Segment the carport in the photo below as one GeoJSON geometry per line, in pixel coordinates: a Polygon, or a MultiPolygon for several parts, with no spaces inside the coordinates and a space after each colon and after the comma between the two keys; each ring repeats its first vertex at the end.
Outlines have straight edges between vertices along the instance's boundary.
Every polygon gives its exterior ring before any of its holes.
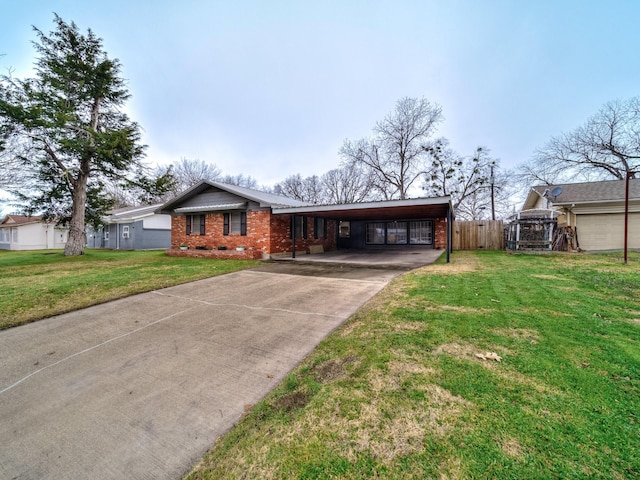
{"type": "MultiPolygon", "coordinates": [[[[450,196],[445,197],[409,199],[334,205],[316,205],[296,207],[273,208],[273,215],[289,215],[293,226],[297,217],[313,217],[337,222],[336,235],[336,245],[338,250],[375,250],[426,249],[445,248],[447,263],[450,259],[452,232],[453,210],[450,196]]],[[[296,258],[295,241],[295,228],[292,228],[292,258],[296,258]]]]}

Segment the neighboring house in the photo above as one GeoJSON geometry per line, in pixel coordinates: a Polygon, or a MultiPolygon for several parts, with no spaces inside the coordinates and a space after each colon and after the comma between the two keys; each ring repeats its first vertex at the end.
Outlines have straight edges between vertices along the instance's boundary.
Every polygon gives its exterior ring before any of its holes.
{"type": "MultiPolygon", "coordinates": [[[[557,227],[567,227],[573,230],[579,248],[588,251],[617,250],[624,247],[625,190],[626,180],[605,181],[532,187],[523,206],[523,212],[535,210],[553,210],[557,212],[557,227]]],[[[640,179],[629,179],[628,221],[628,248],[640,249],[640,179]]]]}
{"type": "Polygon", "coordinates": [[[160,214],[154,212],[163,204],[154,205],[122,208],[111,211],[104,219],[105,225],[97,231],[88,226],[87,231],[87,247],[92,248],[101,248],[123,250],[167,249],[171,244],[171,216],[160,214]]]}
{"type": "Polygon", "coordinates": [[[296,200],[251,189],[215,182],[203,181],[162,206],[155,212],[171,215],[172,229],[170,254],[247,258],[269,258],[277,255],[318,252],[340,248],[383,248],[412,247],[445,248],[451,235],[451,226],[452,210],[450,197],[373,202],[338,205],[309,205],[296,200]],[[180,245],[188,251],[180,251],[180,245]]]}
{"type": "Polygon", "coordinates": [[[8,214],[0,223],[0,249],[13,250],[22,250],[53,249],[64,248],[68,237],[68,229],[65,227],[58,227],[54,222],[45,222],[40,216],[27,216],[8,214]]]}

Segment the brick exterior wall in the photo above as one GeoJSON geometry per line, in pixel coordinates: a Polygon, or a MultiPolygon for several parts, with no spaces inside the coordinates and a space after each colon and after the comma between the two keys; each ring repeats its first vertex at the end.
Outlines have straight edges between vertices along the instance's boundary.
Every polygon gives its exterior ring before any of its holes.
{"type": "Polygon", "coordinates": [[[439,249],[445,249],[447,245],[447,224],[446,219],[442,218],[435,219],[434,232],[435,236],[434,241],[434,248],[439,249]]]}
{"type": "MultiPolygon", "coordinates": [[[[171,247],[167,252],[172,255],[181,256],[205,256],[223,258],[266,258],[271,254],[279,254],[291,252],[292,248],[291,233],[291,215],[272,215],[269,210],[247,211],[247,235],[232,234],[223,235],[224,221],[224,212],[205,213],[205,234],[194,233],[190,235],[186,234],[186,215],[172,216],[171,247]],[[245,252],[235,251],[238,246],[245,246],[245,252]],[[179,248],[181,244],[188,245],[188,250],[184,251],[179,248]],[[218,250],[218,246],[225,246],[228,250],[218,250]]],[[[310,245],[322,245],[326,251],[335,249],[336,222],[332,220],[326,220],[327,238],[314,239],[314,221],[312,217],[307,217],[308,239],[296,238],[296,251],[300,253],[306,252],[310,245]]],[[[199,233],[198,228],[193,229],[199,233]]]]}
{"type": "MultiPolygon", "coordinates": [[[[288,215],[272,215],[271,220],[270,253],[276,254],[281,253],[287,253],[292,251],[291,228],[291,217],[288,215]]],[[[326,220],[326,227],[327,231],[326,238],[314,239],[314,221],[313,217],[306,217],[307,223],[307,239],[300,238],[296,238],[296,252],[303,253],[308,251],[309,246],[314,245],[322,245],[325,251],[335,250],[336,246],[336,221],[332,220],[326,220]]]]}

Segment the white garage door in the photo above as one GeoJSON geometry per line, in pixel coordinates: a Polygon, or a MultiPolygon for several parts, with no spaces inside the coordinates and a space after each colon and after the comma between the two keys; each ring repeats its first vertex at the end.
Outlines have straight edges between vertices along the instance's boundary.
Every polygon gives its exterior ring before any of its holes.
{"type": "MultiPolygon", "coordinates": [[[[576,222],[579,244],[581,249],[586,250],[608,250],[623,249],[624,245],[624,214],[593,214],[591,215],[581,215],[577,216],[576,222]]],[[[629,215],[628,248],[640,248],[640,213],[633,213],[629,215]]]]}

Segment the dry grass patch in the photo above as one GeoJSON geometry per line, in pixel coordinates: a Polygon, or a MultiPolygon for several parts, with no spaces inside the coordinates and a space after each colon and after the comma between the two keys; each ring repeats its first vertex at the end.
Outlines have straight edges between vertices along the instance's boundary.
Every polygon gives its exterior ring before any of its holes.
{"type": "Polygon", "coordinates": [[[316,381],[323,383],[329,383],[334,381],[343,379],[347,376],[347,372],[345,370],[345,366],[353,363],[357,363],[359,359],[355,356],[348,356],[347,358],[331,360],[315,366],[311,370],[311,372],[316,381]]]}
{"type": "Polygon", "coordinates": [[[474,314],[481,315],[490,313],[493,310],[482,308],[477,308],[461,306],[451,305],[426,306],[426,310],[435,312],[440,311],[447,311],[459,313],[464,314],[474,314]]]}
{"type": "Polygon", "coordinates": [[[457,457],[449,457],[445,463],[440,466],[440,471],[439,480],[465,480],[467,476],[463,469],[461,460],[457,457]]]}
{"type": "Polygon", "coordinates": [[[500,443],[502,450],[507,456],[517,458],[521,458],[523,455],[523,449],[519,442],[514,438],[507,438],[503,439],[502,438],[500,443]]]}
{"type": "Polygon", "coordinates": [[[513,355],[513,351],[505,347],[497,345],[492,345],[482,348],[471,344],[454,342],[454,343],[443,344],[434,349],[432,353],[434,355],[440,355],[445,354],[460,359],[476,361],[487,367],[491,368],[495,365],[494,362],[488,362],[480,359],[475,355],[479,353],[484,353],[488,351],[500,353],[502,355],[513,355]]]}
{"type": "Polygon", "coordinates": [[[491,331],[497,335],[518,339],[532,340],[539,341],[540,337],[539,333],[535,330],[531,329],[519,328],[503,328],[499,329],[494,329],[491,331]]]}
{"type": "Polygon", "coordinates": [[[565,278],[554,275],[546,274],[532,274],[531,277],[537,278],[539,279],[550,280],[567,281],[567,279],[565,278]]]}
{"type": "Polygon", "coordinates": [[[385,465],[390,465],[400,457],[422,450],[425,438],[432,437],[444,437],[455,428],[460,426],[460,417],[463,410],[470,407],[471,403],[434,384],[427,384],[421,389],[426,396],[422,402],[408,401],[398,396],[399,382],[385,380],[385,374],[373,373],[370,377],[371,395],[360,406],[357,416],[343,414],[337,409],[329,422],[311,415],[305,417],[304,424],[295,429],[310,434],[320,425],[320,430],[325,430],[329,424],[332,431],[328,447],[340,451],[353,463],[362,455],[371,455],[379,462],[385,465]]]}
{"type": "Polygon", "coordinates": [[[477,271],[480,267],[480,262],[476,256],[467,252],[457,252],[457,254],[450,257],[450,263],[437,263],[423,267],[412,272],[413,275],[435,274],[442,275],[452,275],[477,271]]]}

